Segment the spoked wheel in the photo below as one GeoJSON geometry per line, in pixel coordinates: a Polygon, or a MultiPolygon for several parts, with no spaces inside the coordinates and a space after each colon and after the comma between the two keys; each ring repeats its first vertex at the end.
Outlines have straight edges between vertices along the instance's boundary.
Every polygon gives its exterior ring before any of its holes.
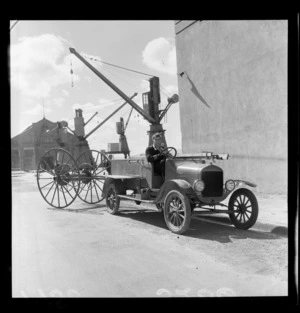
{"type": "Polygon", "coordinates": [[[120,205],[120,199],[117,195],[117,193],[116,188],[114,184],[110,184],[108,187],[108,189],[106,197],[106,204],[108,212],[114,215],[117,213],[120,205]]]}
{"type": "Polygon", "coordinates": [[[80,174],[75,160],[68,151],[59,148],[55,148],[46,152],[41,159],[37,169],[37,183],[41,194],[45,201],[52,206],[58,208],[63,208],[69,206],[75,199],[80,187],[80,174]]]}
{"type": "Polygon", "coordinates": [[[177,234],[181,234],[185,232],[189,227],[191,220],[191,210],[189,200],[185,195],[180,192],[176,190],[172,190],[167,194],[164,205],[164,217],[168,228],[173,232],[177,234]]]}
{"type": "Polygon", "coordinates": [[[103,200],[102,194],[103,186],[105,179],[109,172],[110,165],[110,161],[106,155],[98,151],[94,150],[88,150],[78,156],[77,161],[76,159],[81,175],[81,186],[78,194],[79,198],[85,202],[90,204],[94,204],[99,202],[103,200]]]}
{"type": "Polygon", "coordinates": [[[235,211],[228,215],[231,221],[236,228],[246,230],[253,226],[257,220],[258,214],[259,209],[257,200],[254,194],[250,190],[246,189],[237,189],[232,195],[229,201],[229,210],[235,211]]]}

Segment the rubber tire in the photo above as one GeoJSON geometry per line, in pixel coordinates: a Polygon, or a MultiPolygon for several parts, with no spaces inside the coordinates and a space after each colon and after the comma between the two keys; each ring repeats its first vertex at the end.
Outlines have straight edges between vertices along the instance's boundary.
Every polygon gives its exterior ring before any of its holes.
{"type": "Polygon", "coordinates": [[[120,203],[120,199],[117,195],[117,193],[116,188],[114,184],[110,184],[108,187],[107,191],[106,200],[107,211],[111,214],[113,215],[117,214],[119,209],[120,203]],[[112,193],[114,193],[115,197],[115,202],[113,207],[111,207],[109,198],[112,193]]]}
{"type": "Polygon", "coordinates": [[[248,198],[251,204],[252,210],[251,216],[250,217],[247,222],[243,223],[240,222],[233,213],[229,214],[229,217],[232,223],[236,228],[246,230],[250,228],[255,224],[258,217],[259,209],[257,200],[255,196],[252,191],[248,189],[242,188],[237,190],[231,195],[228,206],[229,210],[234,210],[234,203],[237,198],[242,195],[248,198]]]}
{"type": "Polygon", "coordinates": [[[191,209],[189,200],[186,195],[177,190],[171,190],[167,195],[165,199],[164,206],[164,216],[165,222],[167,226],[173,233],[178,234],[182,234],[187,231],[190,225],[191,219],[191,209]],[[180,199],[180,200],[183,205],[185,216],[184,220],[181,226],[179,227],[174,225],[168,220],[167,211],[168,208],[171,201],[174,196],[180,199]]]}

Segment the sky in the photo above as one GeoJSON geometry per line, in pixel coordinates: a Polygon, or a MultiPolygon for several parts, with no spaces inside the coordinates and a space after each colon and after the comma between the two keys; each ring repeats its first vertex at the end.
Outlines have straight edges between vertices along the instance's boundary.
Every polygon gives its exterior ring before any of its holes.
{"type": "MultiPolygon", "coordinates": [[[[175,39],[175,28],[173,20],[157,21],[72,21],[66,20],[42,21],[19,20],[11,22],[9,54],[11,101],[11,137],[18,135],[33,123],[41,120],[44,116],[52,122],[67,121],[70,128],[74,130],[75,109],[82,108],[85,123],[97,112],[99,113],[84,127],[86,135],[125,101],[74,55],[70,53],[69,48],[73,47],[82,56],[127,95],[131,97],[134,93],[139,93],[133,100],[142,107],[142,93],[150,90],[149,79],[150,75],[159,77],[161,90],[161,110],[167,105],[167,98],[178,93],[175,39]],[[143,73],[139,74],[108,65],[102,62],[108,63],[143,73]]],[[[116,124],[122,116],[126,124],[131,108],[127,103],[121,110],[93,133],[87,140],[91,149],[100,150],[107,150],[107,143],[119,142],[119,136],[116,132],[116,124]]],[[[144,153],[148,143],[148,137],[147,132],[151,125],[134,109],[125,132],[131,155],[144,153]]],[[[162,121],[167,144],[181,151],[181,134],[178,102],[172,105],[166,116],[162,121]]]]}

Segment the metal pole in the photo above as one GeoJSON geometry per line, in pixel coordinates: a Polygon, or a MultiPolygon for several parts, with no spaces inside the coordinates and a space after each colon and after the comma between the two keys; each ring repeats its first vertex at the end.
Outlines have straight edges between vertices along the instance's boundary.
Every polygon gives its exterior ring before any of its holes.
{"type": "Polygon", "coordinates": [[[168,98],[168,103],[166,107],[160,115],[159,118],[159,122],[160,122],[169,109],[171,105],[179,101],[179,98],[177,94],[175,94],[170,98],[168,98]]]}
{"type": "Polygon", "coordinates": [[[94,116],[98,114],[98,112],[96,112],[85,124],[84,122],[84,126],[85,126],[91,121],[94,116]]]}
{"type": "Polygon", "coordinates": [[[147,120],[151,123],[155,124],[155,120],[141,108],[125,94],[111,82],[102,74],[88,62],[73,48],[69,48],[70,52],[74,54],[76,56],[88,67],[99,77],[108,85],[119,95],[126,101],[147,120]]]}
{"type": "MultiPolygon", "coordinates": [[[[127,104],[127,101],[125,102],[118,108],[112,113],[104,120],[98,125],[89,133],[84,137],[85,140],[93,133],[101,126],[109,119],[115,114],[122,108],[127,104]]],[[[130,99],[134,98],[137,94],[136,92],[131,98],[128,99],[130,99]]]]}
{"type": "Polygon", "coordinates": [[[126,124],[124,128],[124,134],[125,132],[130,119],[133,109],[133,106],[128,117],[126,124]]]}

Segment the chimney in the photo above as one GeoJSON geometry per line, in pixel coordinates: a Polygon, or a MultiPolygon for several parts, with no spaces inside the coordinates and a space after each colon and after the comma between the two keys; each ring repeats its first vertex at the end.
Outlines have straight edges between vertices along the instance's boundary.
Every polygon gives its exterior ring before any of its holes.
{"type": "Polygon", "coordinates": [[[80,137],[84,137],[85,134],[84,129],[84,118],[82,116],[82,110],[80,109],[76,109],[75,112],[74,124],[75,128],[75,134],[80,137]]]}

